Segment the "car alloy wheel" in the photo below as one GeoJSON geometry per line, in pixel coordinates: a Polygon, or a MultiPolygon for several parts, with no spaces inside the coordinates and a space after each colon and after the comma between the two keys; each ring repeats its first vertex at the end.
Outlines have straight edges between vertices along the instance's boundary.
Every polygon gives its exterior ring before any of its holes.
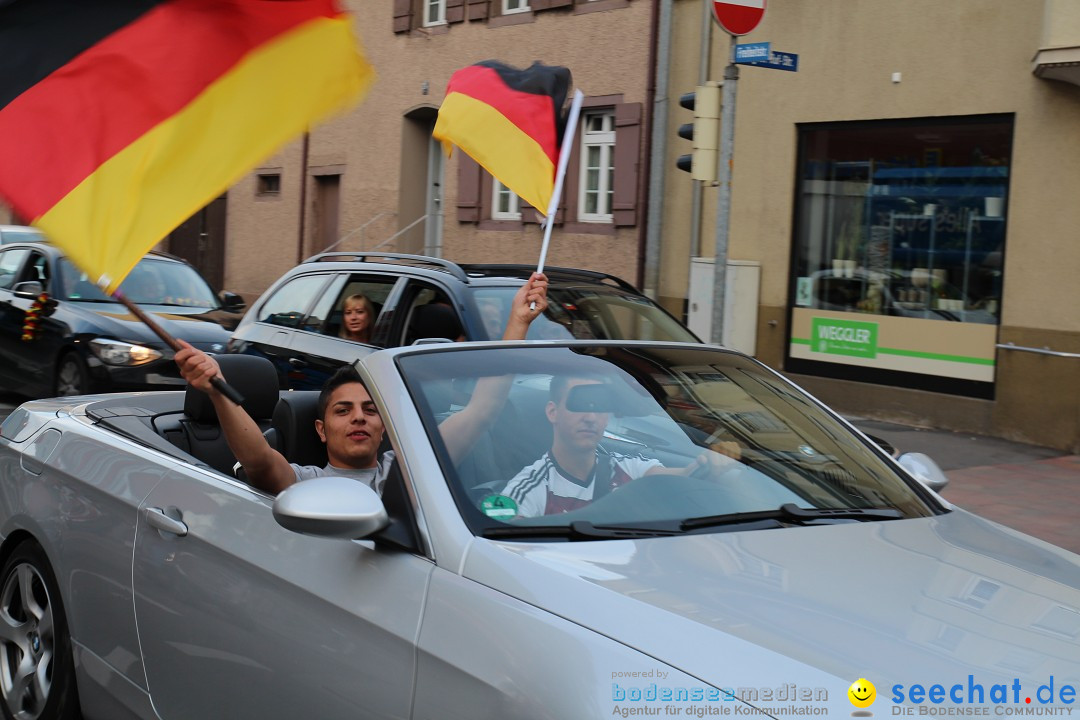
{"type": "Polygon", "coordinates": [[[56,375],[56,396],[69,396],[86,394],[89,390],[89,381],[88,374],[85,364],[76,354],[69,352],[62,357],[58,363],[56,375]]]}
{"type": "Polygon", "coordinates": [[[14,720],[29,720],[70,717],[76,704],[65,695],[74,694],[73,669],[70,641],[56,583],[40,548],[31,542],[23,542],[13,553],[5,565],[0,583],[0,693],[5,717],[14,720]]]}

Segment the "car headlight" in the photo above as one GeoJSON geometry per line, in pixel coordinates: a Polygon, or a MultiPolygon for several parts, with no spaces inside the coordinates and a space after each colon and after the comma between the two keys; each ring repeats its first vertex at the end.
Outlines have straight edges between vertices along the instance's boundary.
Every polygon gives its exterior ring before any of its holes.
{"type": "Polygon", "coordinates": [[[162,353],[152,348],[120,341],[100,338],[89,341],[89,346],[93,353],[106,364],[124,366],[138,366],[152,361],[162,357],[162,353]]]}

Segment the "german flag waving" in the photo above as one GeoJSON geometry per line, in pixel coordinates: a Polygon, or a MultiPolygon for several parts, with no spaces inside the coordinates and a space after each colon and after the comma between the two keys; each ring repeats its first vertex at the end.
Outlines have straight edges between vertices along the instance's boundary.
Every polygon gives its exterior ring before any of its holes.
{"type": "Polygon", "coordinates": [[[360,53],[349,16],[329,0],[10,0],[0,3],[0,193],[18,213],[43,230],[85,271],[111,292],[145,252],[179,224],[284,144],[318,121],[358,100],[374,74],[360,53]]]}
{"type": "Polygon", "coordinates": [[[539,61],[523,71],[495,61],[484,61],[455,72],[449,82],[433,133],[434,137],[441,141],[449,154],[452,145],[457,145],[503,184],[542,213],[546,213],[553,193],[562,125],[562,110],[571,82],[571,74],[568,68],[542,65],[539,61]]]}

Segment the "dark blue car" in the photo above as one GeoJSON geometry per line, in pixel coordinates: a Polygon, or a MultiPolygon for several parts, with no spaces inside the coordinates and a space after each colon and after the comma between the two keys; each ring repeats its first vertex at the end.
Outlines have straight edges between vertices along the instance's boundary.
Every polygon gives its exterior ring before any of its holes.
{"type": "MultiPolygon", "coordinates": [[[[166,389],[184,384],[172,359],[173,353],[150,329],[102,291],[63,256],[59,248],[44,242],[21,242],[0,246],[0,390],[38,397],[135,390],[166,389]],[[50,314],[41,316],[35,330],[25,333],[27,312],[43,291],[56,303],[50,314]]],[[[174,336],[208,352],[224,352],[231,332],[242,317],[244,305],[239,296],[229,293],[216,294],[195,268],[180,258],[151,252],[134,267],[120,289],[174,336]]]]}

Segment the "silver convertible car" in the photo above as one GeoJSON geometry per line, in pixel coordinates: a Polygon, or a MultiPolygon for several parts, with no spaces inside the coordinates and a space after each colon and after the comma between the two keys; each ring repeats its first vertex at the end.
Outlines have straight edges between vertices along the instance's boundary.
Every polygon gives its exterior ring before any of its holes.
{"type": "MultiPolygon", "coordinates": [[[[571,343],[454,343],[381,350],[356,362],[386,427],[385,445],[395,453],[380,497],[364,483],[332,476],[303,481],[274,498],[234,475],[232,459],[206,397],[194,391],[104,395],[29,402],[0,426],[0,706],[7,718],[292,719],[570,720],[613,717],[1067,715],[1075,709],[1080,675],[1080,557],[955,508],[839,417],[776,373],[744,355],[698,344],[571,343]],[[453,462],[439,425],[493,387],[498,415],[453,462]],[[575,463],[591,456],[591,470],[583,478],[575,463]]],[[[288,459],[304,464],[326,463],[314,426],[314,393],[278,391],[273,367],[259,357],[221,356],[225,376],[245,395],[247,411],[288,459]]]]}

